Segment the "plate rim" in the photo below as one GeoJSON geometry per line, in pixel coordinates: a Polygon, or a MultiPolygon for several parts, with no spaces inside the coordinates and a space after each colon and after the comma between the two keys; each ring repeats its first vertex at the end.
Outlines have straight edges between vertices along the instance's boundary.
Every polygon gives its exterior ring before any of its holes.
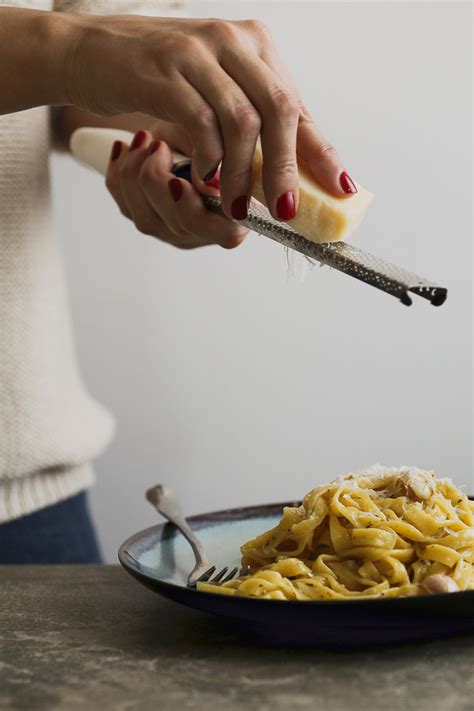
{"type": "MultiPolygon", "coordinates": [[[[383,605],[392,607],[415,606],[427,599],[439,601],[440,605],[447,600],[453,600],[453,593],[440,593],[433,595],[364,598],[299,600],[277,600],[253,597],[236,596],[240,604],[276,604],[287,607],[301,606],[302,602],[306,606],[336,606],[352,604],[363,606],[383,605]]],[[[226,604],[224,600],[235,602],[235,597],[189,587],[185,585],[180,585],[158,578],[151,578],[142,572],[132,567],[127,560],[127,555],[131,557],[126,548],[150,533],[161,531],[167,526],[173,526],[179,536],[179,530],[166,520],[158,524],[138,531],[131,535],[120,545],[117,553],[119,562],[126,571],[135,578],[139,577],[156,585],[170,591],[176,590],[190,594],[206,595],[209,600],[213,599],[226,604]]],[[[187,523],[207,523],[215,517],[216,523],[220,520],[229,520],[224,517],[229,514],[240,515],[247,513],[267,510],[269,517],[277,509],[281,510],[286,506],[300,505],[301,501],[294,500],[289,502],[244,506],[191,515],[186,517],[187,523]]],[[[474,590],[465,590],[454,593],[456,600],[461,596],[463,600],[474,596],[474,590]]],[[[474,496],[468,496],[469,500],[474,500],[474,496]]]]}

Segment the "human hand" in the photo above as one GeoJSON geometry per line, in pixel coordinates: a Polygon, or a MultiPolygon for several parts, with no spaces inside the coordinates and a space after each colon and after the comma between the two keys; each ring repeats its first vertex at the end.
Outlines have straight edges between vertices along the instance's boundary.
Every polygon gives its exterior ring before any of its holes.
{"type": "Polygon", "coordinates": [[[171,171],[173,158],[170,146],[185,154],[190,154],[192,147],[183,129],[158,120],[149,130],[139,130],[128,148],[118,140],[114,143],[106,177],[106,184],[123,215],[132,220],[138,230],[145,234],[154,236],[179,248],[188,249],[214,244],[230,249],[238,246],[244,239],[248,231],[237,223],[206,210],[200,194],[218,195],[219,175],[207,184],[200,182],[200,192],[189,182],[175,177],[171,171]]]}
{"type": "MultiPolygon", "coordinates": [[[[131,16],[85,16],[80,16],[75,36],[69,45],[66,62],[68,92],[71,103],[99,114],[108,115],[138,111],[175,123],[183,129],[191,143],[193,162],[193,180],[196,184],[213,175],[222,160],[220,183],[223,209],[230,218],[242,219],[246,216],[250,189],[252,158],[257,138],[261,134],[264,159],[263,185],[270,212],[277,219],[292,220],[298,205],[298,173],[296,155],[305,160],[318,183],[336,196],[346,197],[357,191],[337,153],[320,132],[305,109],[265,25],[256,21],[237,21],[154,18],[131,16]]],[[[142,181],[151,165],[169,175],[169,153],[164,145],[150,161],[144,161],[142,181]]],[[[196,195],[182,182],[184,200],[179,207],[192,200],[197,211],[196,195]]],[[[144,147],[132,157],[143,156],[144,147]]]]}

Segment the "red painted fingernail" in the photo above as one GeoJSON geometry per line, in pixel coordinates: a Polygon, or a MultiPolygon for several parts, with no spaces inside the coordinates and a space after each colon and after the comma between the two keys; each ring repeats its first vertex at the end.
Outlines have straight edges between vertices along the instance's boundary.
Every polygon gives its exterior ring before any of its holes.
{"type": "Polygon", "coordinates": [[[357,189],[354,183],[348,174],[345,171],[340,174],[340,184],[344,192],[348,194],[353,194],[357,193],[357,189]]]}
{"type": "Polygon", "coordinates": [[[282,220],[290,220],[295,217],[296,213],[296,205],[294,193],[290,192],[286,192],[278,198],[276,206],[278,218],[282,220]]]}
{"type": "Polygon", "coordinates": [[[159,148],[161,144],[161,141],[157,140],[153,140],[148,149],[147,154],[148,156],[151,155],[156,152],[159,148]]]}
{"type": "Polygon", "coordinates": [[[210,187],[215,189],[219,189],[220,185],[220,172],[217,172],[214,176],[214,177],[208,180],[205,180],[206,184],[210,187]]]}
{"type": "Polygon", "coordinates": [[[129,150],[132,151],[139,148],[144,142],[146,138],[146,132],[143,130],[139,130],[135,135],[131,144],[129,150]]]}
{"type": "Polygon", "coordinates": [[[231,214],[234,219],[238,220],[242,220],[246,218],[248,213],[248,200],[247,195],[243,195],[233,200],[231,207],[231,214]]]}
{"type": "Polygon", "coordinates": [[[111,152],[111,161],[114,161],[118,159],[121,153],[122,148],[122,144],[121,141],[115,141],[113,144],[111,152]]]}
{"type": "Polygon", "coordinates": [[[183,188],[180,180],[175,178],[169,180],[168,185],[172,197],[175,203],[180,199],[183,193],[183,188]]]}
{"type": "Polygon", "coordinates": [[[217,172],[218,167],[216,167],[207,174],[203,179],[204,182],[206,183],[210,183],[216,174],[217,172]]]}

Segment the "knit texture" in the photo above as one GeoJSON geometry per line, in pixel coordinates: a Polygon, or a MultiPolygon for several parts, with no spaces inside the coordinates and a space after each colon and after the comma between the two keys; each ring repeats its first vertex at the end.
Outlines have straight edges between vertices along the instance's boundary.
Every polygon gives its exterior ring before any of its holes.
{"type": "MultiPolygon", "coordinates": [[[[91,462],[105,448],[113,433],[113,418],[88,392],[81,377],[74,350],[62,260],[52,221],[49,168],[51,140],[48,107],[40,107],[14,114],[0,116],[0,522],[11,520],[67,498],[91,486],[94,479],[91,462]]],[[[42,10],[81,11],[107,14],[113,12],[141,12],[145,14],[175,14],[176,2],[135,2],[99,0],[54,0],[7,1],[0,4],[42,10]]]]}

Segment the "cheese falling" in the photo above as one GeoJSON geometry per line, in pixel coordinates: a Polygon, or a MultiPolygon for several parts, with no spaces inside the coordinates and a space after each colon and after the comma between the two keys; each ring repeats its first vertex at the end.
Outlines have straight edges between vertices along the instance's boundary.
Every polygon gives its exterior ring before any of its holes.
{"type": "MultiPolygon", "coordinates": [[[[299,203],[296,216],[288,223],[293,229],[310,241],[317,243],[331,242],[345,240],[352,234],[362,221],[372,200],[374,195],[355,182],[358,193],[346,198],[338,198],[331,195],[317,184],[311,175],[309,167],[299,158],[299,203]]],[[[267,206],[263,189],[262,178],[262,171],[263,157],[260,143],[258,143],[254,156],[252,168],[252,196],[262,203],[267,206]]]]}

